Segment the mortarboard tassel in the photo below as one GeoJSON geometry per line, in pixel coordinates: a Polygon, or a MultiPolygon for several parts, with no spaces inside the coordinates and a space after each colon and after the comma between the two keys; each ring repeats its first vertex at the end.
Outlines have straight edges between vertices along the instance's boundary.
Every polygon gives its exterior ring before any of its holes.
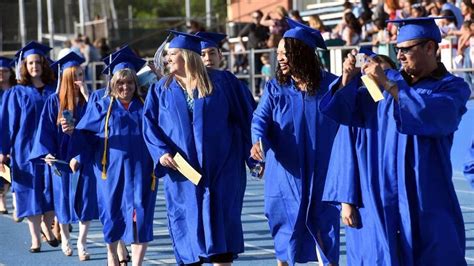
{"type": "Polygon", "coordinates": [[[109,123],[109,120],[111,113],[112,106],[114,101],[114,97],[110,97],[110,103],[107,112],[104,131],[104,150],[102,158],[102,173],[101,178],[104,180],[108,179],[107,178],[107,159],[108,141],[109,128],[108,130],[109,123]]]}
{"type": "Polygon", "coordinates": [[[58,64],[58,75],[57,75],[58,77],[56,89],[56,94],[59,94],[61,81],[61,67],[59,62],[58,64]]]}
{"type": "Polygon", "coordinates": [[[15,64],[15,68],[16,80],[20,80],[21,78],[21,74],[20,72],[21,68],[21,64],[23,51],[20,52],[16,65],[15,64]]]}
{"type": "Polygon", "coordinates": [[[165,40],[159,47],[155,53],[153,61],[154,63],[155,68],[158,70],[160,75],[163,76],[164,74],[164,62],[163,53],[165,46],[169,39],[171,35],[169,33],[165,40]]]}

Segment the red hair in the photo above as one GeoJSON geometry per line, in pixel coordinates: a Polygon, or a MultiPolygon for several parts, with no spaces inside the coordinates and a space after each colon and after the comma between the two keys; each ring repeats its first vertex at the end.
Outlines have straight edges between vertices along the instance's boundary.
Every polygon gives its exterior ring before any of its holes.
{"type": "Polygon", "coordinates": [[[57,123],[59,124],[59,120],[62,116],[62,112],[65,110],[70,110],[73,115],[76,108],[76,104],[75,99],[80,98],[78,103],[83,104],[85,103],[85,99],[80,91],[76,86],[74,82],[75,80],[75,74],[77,70],[81,66],[74,66],[72,67],[66,68],[62,74],[60,90],[59,91],[59,111],[57,119],[57,123]]]}

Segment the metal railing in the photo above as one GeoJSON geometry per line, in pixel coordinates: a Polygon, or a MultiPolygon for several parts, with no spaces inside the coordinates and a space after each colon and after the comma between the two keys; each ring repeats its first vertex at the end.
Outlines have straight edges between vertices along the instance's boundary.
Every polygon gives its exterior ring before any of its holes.
{"type": "MultiPolygon", "coordinates": [[[[269,54],[271,68],[273,77],[276,67],[276,49],[273,48],[269,49],[250,49],[245,51],[235,52],[223,52],[224,59],[223,68],[234,73],[239,79],[245,81],[248,85],[254,96],[257,96],[259,89],[258,84],[265,76],[255,67],[261,64],[256,64],[256,60],[260,60],[260,55],[267,53],[269,54]],[[243,62],[242,59],[245,62],[241,65],[237,65],[243,62]]],[[[327,70],[336,75],[342,75],[342,67],[345,55],[352,49],[359,49],[360,45],[358,46],[334,46],[328,47],[330,60],[330,65],[327,70]]],[[[88,71],[89,75],[88,80],[85,82],[91,86],[91,88],[96,89],[105,86],[105,80],[98,69],[103,69],[104,65],[102,62],[91,62],[88,67],[92,69],[88,71]]],[[[389,44],[380,44],[375,50],[375,52],[387,55],[393,59],[396,57],[395,52],[393,47],[393,43],[389,44]]],[[[451,73],[470,73],[474,74],[474,67],[468,68],[458,68],[454,69],[451,65],[447,64],[446,67],[451,73]]],[[[451,57],[446,60],[452,61],[454,56],[451,52],[451,57]]],[[[152,61],[152,58],[144,58],[148,61],[152,61]]]]}

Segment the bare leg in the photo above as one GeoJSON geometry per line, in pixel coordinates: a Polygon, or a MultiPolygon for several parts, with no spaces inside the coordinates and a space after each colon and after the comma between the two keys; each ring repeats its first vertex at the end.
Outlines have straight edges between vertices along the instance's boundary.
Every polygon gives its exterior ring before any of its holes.
{"type": "Polygon", "coordinates": [[[213,263],[214,266],[230,266],[233,264],[229,262],[230,263],[213,263]]]}
{"type": "Polygon", "coordinates": [[[139,243],[137,244],[133,244],[131,245],[132,251],[132,265],[135,266],[141,266],[143,262],[144,258],[148,245],[148,243],[139,243]]]}
{"type": "Polygon", "coordinates": [[[41,225],[41,215],[36,215],[34,216],[29,216],[27,220],[28,220],[28,225],[31,237],[31,241],[32,243],[31,247],[32,249],[41,247],[40,235],[41,229],[40,223],[41,225]]]}
{"type": "Polygon", "coordinates": [[[61,246],[62,252],[67,256],[71,256],[73,252],[70,243],[69,224],[59,224],[61,231],[61,240],[62,238],[61,246]]]}
{"type": "Polygon", "coordinates": [[[53,234],[51,228],[54,218],[54,211],[48,211],[42,215],[41,231],[42,231],[47,239],[46,240],[52,241],[55,239],[56,239],[53,234]]]}
{"type": "Polygon", "coordinates": [[[5,212],[7,211],[7,205],[6,201],[7,193],[9,188],[9,184],[7,183],[5,183],[1,189],[0,187],[0,211],[5,212]]]}
{"type": "Polygon", "coordinates": [[[13,213],[13,218],[15,222],[19,223],[23,221],[23,218],[18,218],[17,214],[16,205],[16,197],[15,193],[12,193],[13,205],[14,208],[13,213]]]}
{"type": "Polygon", "coordinates": [[[277,260],[277,265],[280,266],[287,266],[290,265],[286,262],[282,262],[284,261],[277,260]]]}
{"type": "Polygon", "coordinates": [[[107,265],[116,266],[120,265],[119,264],[118,261],[117,250],[117,246],[119,242],[120,241],[117,241],[110,244],[107,244],[107,265]]]}
{"type": "Polygon", "coordinates": [[[86,221],[84,222],[80,221],[79,224],[79,234],[77,243],[78,255],[80,260],[83,261],[88,260],[90,259],[90,255],[87,251],[87,236],[90,224],[90,221],[86,221]]]}
{"type": "Polygon", "coordinates": [[[119,240],[118,246],[117,250],[118,256],[119,261],[128,261],[128,258],[129,254],[125,244],[123,241],[124,240],[119,240]]]}

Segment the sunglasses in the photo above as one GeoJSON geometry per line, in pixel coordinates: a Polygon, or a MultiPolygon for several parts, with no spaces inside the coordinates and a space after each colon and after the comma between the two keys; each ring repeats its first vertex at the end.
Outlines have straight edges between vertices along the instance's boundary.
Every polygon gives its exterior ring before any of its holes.
{"type": "Polygon", "coordinates": [[[426,40],[407,47],[394,47],[397,55],[400,51],[400,53],[405,55],[406,54],[410,54],[410,52],[414,47],[426,44],[429,41],[427,40],[426,40]]]}

